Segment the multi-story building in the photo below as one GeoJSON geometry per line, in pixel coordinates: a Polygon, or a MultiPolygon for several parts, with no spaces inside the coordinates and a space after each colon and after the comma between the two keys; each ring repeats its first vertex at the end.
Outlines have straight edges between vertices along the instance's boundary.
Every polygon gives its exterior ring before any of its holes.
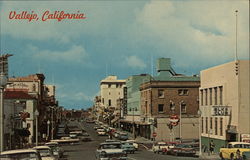
{"type": "Polygon", "coordinates": [[[36,109],[37,109],[37,100],[26,92],[20,91],[5,91],[4,94],[4,101],[5,115],[6,115],[4,123],[5,138],[5,143],[8,148],[8,149],[12,149],[16,147],[22,147],[23,144],[30,143],[30,144],[34,142],[35,138],[35,120],[36,118],[34,114],[36,109]]]}
{"type": "Polygon", "coordinates": [[[238,60],[200,71],[201,73],[200,102],[201,118],[201,134],[202,144],[209,148],[209,143],[212,139],[215,144],[215,151],[218,152],[221,146],[225,146],[227,142],[234,141],[246,141],[250,142],[250,119],[249,90],[250,74],[249,67],[249,60],[238,60]]]}
{"type": "Polygon", "coordinates": [[[162,140],[173,141],[178,138],[185,139],[191,139],[198,138],[199,135],[198,130],[198,118],[197,114],[199,106],[198,100],[199,98],[199,91],[200,81],[198,76],[187,76],[175,73],[171,66],[169,58],[160,58],[158,60],[157,69],[158,75],[154,77],[149,81],[144,83],[140,86],[141,96],[141,118],[147,123],[151,124],[150,127],[146,126],[139,126],[139,130],[142,136],[149,138],[153,138],[152,132],[156,133],[156,140],[162,140]],[[170,125],[170,116],[174,116],[178,117],[179,121],[178,125],[174,126],[170,125]]]}
{"type": "Polygon", "coordinates": [[[125,84],[125,80],[119,80],[118,81],[117,76],[109,76],[103,80],[101,80],[100,85],[100,93],[102,106],[107,109],[111,109],[111,108],[115,109],[117,106],[117,99],[122,98],[123,98],[123,88],[125,84]]]}
{"type": "Polygon", "coordinates": [[[140,100],[141,96],[139,88],[142,83],[148,82],[151,78],[151,76],[147,74],[142,74],[138,75],[133,75],[126,79],[125,96],[124,94],[125,99],[123,102],[123,108],[124,118],[126,119],[121,120],[121,123],[124,129],[130,131],[132,131],[132,127],[136,127],[135,128],[136,135],[140,135],[139,132],[139,126],[141,123],[142,122],[141,119],[140,114],[141,116],[141,102],[140,100]]]}

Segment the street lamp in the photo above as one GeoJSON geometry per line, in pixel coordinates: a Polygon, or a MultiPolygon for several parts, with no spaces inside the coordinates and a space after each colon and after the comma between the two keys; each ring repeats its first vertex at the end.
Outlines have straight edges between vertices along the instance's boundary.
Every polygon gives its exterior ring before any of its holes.
{"type": "Polygon", "coordinates": [[[201,117],[202,113],[200,109],[199,109],[197,113],[197,114],[199,117],[199,156],[203,155],[202,154],[202,150],[201,137],[201,117]]]}
{"type": "Polygon", "coordinates": [[[0,74],[0,122],[1,120],[0,125],[0,152],[4,151],[4,101],[3,96],[4,88],[7,84],[7,79],[6,75],[2,72],[0,74]]]}
{"type": "Polygon", "coordinates": [[[47,140],[49,140],[49,136],[50,132],[49,130],[50,122],[48,119],[47,124],[47,140]]]}
{"type": "Polygon", "coordinates": [[[34,115],[35,113],[36,121],[36,146],[38,146],[38,119],[39,113],[37,109],[36,108],[34,115]]]}

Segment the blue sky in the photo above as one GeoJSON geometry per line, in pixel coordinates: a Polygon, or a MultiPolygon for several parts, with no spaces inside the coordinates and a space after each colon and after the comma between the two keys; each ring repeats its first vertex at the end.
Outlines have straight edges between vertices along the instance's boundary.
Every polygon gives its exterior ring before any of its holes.
{"type": "Polygon", "coordinates": [[[9,76],[24,76],[40,72],[45,74],[47,84],[55,84],[59,104],[67,108],[86,108],[92,105],[93,97],[99,93],[99,82],[108,75],[117,75],[119,79],[126,79],[131,75],[145,73],[152,74],[152,61],[154,62],[153,69],[155,75],[155,63],[157,58],[164,57],[171,58],[174,69],[179,73],[183,73],[188,75],[199,74],[200,70],[234,60],[235,46],[235,10],[239,10],[238,15],[238,55],[240,59],[249,59],[249,5],[247,0],[225,0],[201,1],[197,0],[181,1],[152,1],[148,0],[130,1],[120,0],[122,1],[75,1],[71,2],[63,1],[8,1],[0,2],[1,16],[1,41],[0,54],[10,53],[15,55],[9,61],[9,76]],[[59,22],[55,20],[44,21],[10,20],[9,15],[10,11],[33,11],[40,16],[47,10],[74,13],[78,11],[85,13],[87,18],[83,20],[63,20],[59,22]]]}

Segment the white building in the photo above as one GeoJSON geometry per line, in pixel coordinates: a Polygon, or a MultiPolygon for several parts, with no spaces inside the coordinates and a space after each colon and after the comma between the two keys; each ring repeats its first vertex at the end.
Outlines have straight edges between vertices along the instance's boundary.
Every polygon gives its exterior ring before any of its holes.
{"type": "Polygon", "coordinates": [[[249,90],[249,71],[249,60],[239,60],[217,66],[201,71],[201,75],[200,98],[201,121],[201,132],[202,144],[207,146],[212,139],[216,146],[215,151],[219,152],[218,151],[220,147],[226,145],[227,142],[234,141],[245,141],[244,137],[250,137],[250,121],[249,90]]]}
{"type": "Polygon", "coordinates": [[[125,80],[119,80],[118,81],[117,76],[109,76],[103,80],[101,80],[100,85],[101,102],[104,107],[107,108],[117,108],[117,99],[122,98],[123,98],[123,89],[125,85],[125,80]]]}

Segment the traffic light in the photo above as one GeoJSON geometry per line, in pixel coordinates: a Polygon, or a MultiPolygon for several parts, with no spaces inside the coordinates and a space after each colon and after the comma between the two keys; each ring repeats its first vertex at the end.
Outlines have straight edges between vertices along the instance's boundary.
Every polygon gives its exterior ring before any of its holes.
{"type": "Polygon", "coordinates": [[[235,72],[237,76],[239,72],[239,63],[237,62],[235,62],[235,72]]]}

